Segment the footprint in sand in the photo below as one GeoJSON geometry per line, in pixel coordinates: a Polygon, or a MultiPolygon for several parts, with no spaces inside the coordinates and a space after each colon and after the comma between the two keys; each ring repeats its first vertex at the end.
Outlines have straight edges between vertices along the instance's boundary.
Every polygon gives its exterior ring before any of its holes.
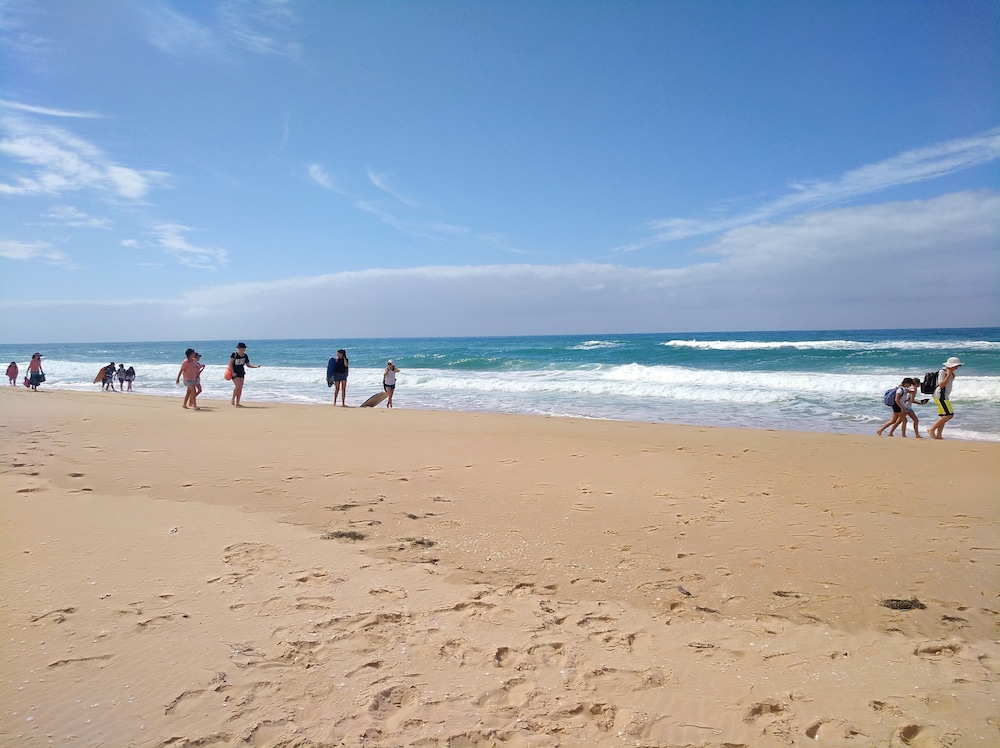
{"type": "Polygon", "coordinates": [[[28,617],[30,622],[37,622],[47,618],[53,622],[58,624],[67,620],[67,616],[76,612],[76,607],[66,607],[49,611],[45,613],[28,617]]]}
{"type": "Polygon", "coordinates": [[[105,654],[96,656],[77,658],[59,660],[49,664],[49,668],[63,667],[68,665],[93,663],[105,661],[112,659],[113,655],[111,654],[105,654]]]}

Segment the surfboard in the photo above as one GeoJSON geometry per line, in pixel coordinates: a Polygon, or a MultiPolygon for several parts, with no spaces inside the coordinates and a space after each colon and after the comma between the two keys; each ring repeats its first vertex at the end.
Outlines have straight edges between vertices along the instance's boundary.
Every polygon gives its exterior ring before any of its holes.
{"type": "Polygon", "coordinates": [[[374,407],[388,398],[388,392],[383,391],[376,394],[371,397],[364,402],[360,407],[374,407]]]}
{"type": "Polygon", "coordinates": [[[101,368],[94,380],[94,383],[101,383],[109,366],[106,366],[101,368]]]}

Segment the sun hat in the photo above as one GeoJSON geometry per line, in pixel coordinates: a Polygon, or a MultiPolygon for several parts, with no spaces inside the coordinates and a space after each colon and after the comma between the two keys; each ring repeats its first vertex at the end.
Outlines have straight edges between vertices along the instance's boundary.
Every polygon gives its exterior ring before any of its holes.
{"type": "Polygon", "coordinates": [[[958,357],[951,357],[942,365],[947,368],[956,367],[963,365],[958,357]]]}
{"type": "Polygon", "coordinates": [[[394,366],[394,362],[391,359],[387,361],[387,365],[392,366],[394,366]]]}
{"type": "Polygon", "coordinates": [[[247,347],[245,343],[243,342],[239,342],[236,347],[239,348],[245,348],[247,347]]]}

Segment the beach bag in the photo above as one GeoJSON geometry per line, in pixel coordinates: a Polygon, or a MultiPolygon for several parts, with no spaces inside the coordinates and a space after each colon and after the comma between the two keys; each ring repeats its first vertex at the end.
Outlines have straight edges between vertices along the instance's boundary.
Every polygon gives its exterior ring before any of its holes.
{"type": "Polygon", "coordinates": [[[227,365],[227,367],[224,373],[224,379],[227,381],[231,381],[233,377],[233,371],[231,365],[227,365]]]}
{"type": "Polygon", "coordinates": [[[938,372],[937,370],[926,373],[920,386],[920,390],[922,394],[933,394],[937,388],[938,372]]]}
{"type": "Polygon", "coordinates": [[[883,396],[883,402],[886,406],[891,407],[895,404],[895,397],[897,389],[898,388],[894,387],[885,392],[883,396]]]}
{"type": "Polygon", "coordinates": [[[24,378],[23,383],[24,387],[29,388],[30,388],[30,382],[28,377],[27,374],[24,378]]]}

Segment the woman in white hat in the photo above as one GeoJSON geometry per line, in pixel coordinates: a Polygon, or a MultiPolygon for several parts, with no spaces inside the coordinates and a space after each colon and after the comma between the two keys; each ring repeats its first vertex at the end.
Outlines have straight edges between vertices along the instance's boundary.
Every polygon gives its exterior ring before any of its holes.
{"type": "Polygon", "coordinates": [[[954,414],[950,399],[952,393],[954,380],[957,370],[962,364],[959,358],[952,356],[944,364],[938,375],[937,386],[933,396],[938,408],[939,419],[927,430],[930,436],[935,439],[942,439],[942,430],[945,424],[952,418],[954,414]]]}

